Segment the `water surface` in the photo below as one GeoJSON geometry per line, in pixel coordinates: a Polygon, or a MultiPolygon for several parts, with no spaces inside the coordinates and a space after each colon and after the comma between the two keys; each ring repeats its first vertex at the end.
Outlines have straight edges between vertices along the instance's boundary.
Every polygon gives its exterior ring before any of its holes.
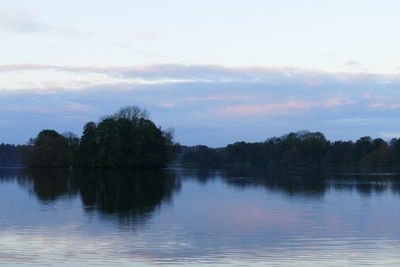
{"type": "Polygon", "coordinates": [[[253,172],[172,169],[159,171],[51,170],[0,169],[0,265],[9,266],[31,265],[78,266],[125,266],[184,265],[225,265],[249,266],[282,265],[286,266],[357,265],[398,266],[400,262],[400,211],[400,178],[392,173],[315,175],[283,174],[268,174],[253,172]]]}

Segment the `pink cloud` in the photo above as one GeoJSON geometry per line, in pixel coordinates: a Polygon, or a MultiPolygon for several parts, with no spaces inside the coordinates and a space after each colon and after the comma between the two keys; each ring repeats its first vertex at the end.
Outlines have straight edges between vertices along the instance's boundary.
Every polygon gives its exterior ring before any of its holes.
{"type": "Polygon", "coordinates": [[[49,108],[40,106],[34,106],[30,105],[32,106],[12,106],[4,107],[0,108],[3,110],[12,111],[29,111],[34,112],[47,113],[52,111],[49,108]]]}
{"type": "Polygon", "coordinates": [[[400,98],[399,96],[383,95],[384,96],[380,95],[373,95],[369,93],[366,93],[361,96],[365,99],[376,99],[389,101],[392,100],[399,100],[400,98]]]}
{"type": "Polygon", "coordinates": [[[94,108],[93,107],[77,103],[73,103],[71,104],[54,107],[50,107],[34,105],[26,106],[10,106],[2,107],[0,108],[1,110],[12,111],[27,111],[31,112],[48,113],[64,111],[74,111],[72,112],[79,111],[86,111],[91,110],[94,108]]]}
{"type": "Polygon", "coordinates": [[[399,103],[395,103],[379,102],[376,102],[369,104],[369,107],[378,109],[385,110],[400,109],[400,105],[399,103]]]}
{"type": "Polygon", "coordinates": [[[385,138],[396,138],[400,137],[400,132],[379,132],[380,135],[385,138]]]}
{"type": "Polygon", "coordinates": [[[331,98],[324,101],[319,102],[315,101],[290,101],[278,103],[269,103],[258,105],[241,105],[231,106],[225,107],[216,111],[216,113],[223,115],[230,116],[240,116],[263,115],[290,114],[299,111],[307,111],[311,109],[320,107],[325,108],[332,108],[340,106],[356,104],[357,102],[353,100],[349,99],[341,98],[337,97],[335,98],[331,98]]]}
{"type": "Polygon", "coordinates": [[[250,99],[254,98],[254,96],[244,95],[208,95],[210,96],[198,97],[188,97],[184,99],[188,101],[205,100],[237,100],[250,99]]]}
{"type": "Polygon", "coordinates": [[[217,112],[224,115],[239,116],[255,115],[270,114],[274,114],[283,113],[288,114],[295,110],[308,110],[312,108],[316,105],[315,102],[288,101],[283,103],[270,103],[259,105],[241,105],[225,107],[217,112]]]}
{"type": "Polygon", "coordinates": [[[324,84],[325,82],[322,80],[317,79],[315,80],[311,80],[307,82],[307,85],[311,87],[318,87],[324,84]]]}
{"type": "Polygon", "coordinates": [[[333,97],[335,98],[331,98],[323,102],[322,105],[323,106],[327,108],[341,106],[348,105],[357,104],[357,102],[351,99],[347,99],[339,97],[333,97]]]}
{"type": "Polygon", "coordinates": [[[376,102],[369,104],[369,107],[376,108],[382,108],[386,106],[385,103],[381,102],[376,102]]]}
{"type": "Polygon", "coordinates": [[[175,104],[171,102],[164,102],[162,103],[158,103],[155,105],[166,108],[171,108],[175,107],[175,104]]]}

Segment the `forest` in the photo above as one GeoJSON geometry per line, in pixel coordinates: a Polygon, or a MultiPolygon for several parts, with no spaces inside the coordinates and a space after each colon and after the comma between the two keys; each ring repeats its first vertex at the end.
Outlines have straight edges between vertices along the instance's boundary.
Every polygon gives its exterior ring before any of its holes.
{"type": "Polygon", "coordinates": [[[83,133],[80,138],[71,132],[66,132],[61,134],[54,130],[44,129],[34,138],[30,139],[26,145],[16,145],[0,144],[0,166],[55,167],[112,168],[162,168],[175,161],[178,153],[180,163],[187,167],[191,166],[213,168],[229,167],[240,168],[284,169],[335,170],[364,169],[383,169],[400,167],[400,138],[394,138],[388,142],[380,138],[362,137],[355,141],[328,141],[323,133],[304,131],[294,132],[278,137],[269,138],[262,142],[238,142],[219,148],[212,148],[202,145],[190,147],[181,146],[173,141],[173,130],[165,131],[155,125],[150,119],[147,111],[136,106],[122,107],[118,112],[103,117],[97,122],[87,122],[83,128],[83,133]]]}
{"type": "Polygon", "coordinates": [[[250,143],[244,142],[237,142],[221,148],[211,148],[201,145],[193,147],[187,147],[182,150],[186,152],[182,156],[182,163],[187,166],[228,167],[254,167],[268,169],[280,168],[291,169],[299,169],[304,168],[317,170],[328,169],[340,170],[359,169],[373,169],[396,168],[400,166],[400,139],[395,138],[387,142],[380,138],[373,139],[368,136],[359,138],[357,141],[328,141],[323,134],[319,132],[300,131],[287,134],[280,137],[269,138],[263,142],[250,143]]]}
{"type": "Polygon", "coordinates": [[[31,167],[53,167],[116,168],[122,167],[133,168],[161,168],[174,161],[177,144],[174,143],[172,130],[168,131],[164,131],[150,120],[148,112],[135,106],[123,107],[117,112],[112,115],[102,117],[98,123],[93,122],[89,122],[85,124],[81,138],[70,132],[61,134],[54,130],[44,129],[34,138],[30,139],[27,145],[21,146],[19,150],[21,162],[26,166],[31,167]]]}
{"type": "Polygon", "coordinates": [[[14,167],[21,166],[21,163],[19,159],[19,146],[8,144],[1,143],[0,146],[0,167],[14,167]]]}

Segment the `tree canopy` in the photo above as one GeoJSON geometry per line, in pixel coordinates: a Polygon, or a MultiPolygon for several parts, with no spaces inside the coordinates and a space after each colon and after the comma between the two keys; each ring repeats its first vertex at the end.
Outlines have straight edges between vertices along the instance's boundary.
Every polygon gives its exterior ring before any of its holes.
{"type": "Polygon", "coordinates": [[[74,153],[79,145],[79,139],[73,134],[69,132],[62,135],[57,132],[58,131],[46,129],[41,131],[36,138],[30,139],[28,145],[20,147],[20,154],[21,160],[26,166],[35,167],[68,167],[72,165],[74,153]]]}
{"type": "Polygon", "coordinates": [[[187,151],[182,157],[182,162],[186,164],[195,164],[200,166],[217,167],[225,166],[238,167],[285,168],[337,169],[364,168],[377,168],[398,167],[400,164],[400,139],[393,139],[388,143],[381,138],[373,139],[370,137],[362,137],[355,142],[351,141],[336,141],[332,142],[328,141],[322,133],[316,132],[300,131],[302,132],[294,132],[278,137],[271,138],[257,143],[237,142],[222,148],[211,148],[204,146],[198,146],[184,149],[187,151]]]}
{"type": "Polygon", "coordinates": [[[64,167],[68,166],[85,167],[120,167],[143,168],[155,168],[164,167],[174,159],[175,149],[172,132],[168,131],[164,131],[158,127],[149,119],[149,115],[147,111],[135,106],[122,107],[117,113],[102,117],[98,123],[92,122],[85,123],[82,136],[79,140],[73,133],[66,133],[62,135],[53,130],[43,130],[21,150],[21,156],[23,163],[31,167],[64,167]]]}

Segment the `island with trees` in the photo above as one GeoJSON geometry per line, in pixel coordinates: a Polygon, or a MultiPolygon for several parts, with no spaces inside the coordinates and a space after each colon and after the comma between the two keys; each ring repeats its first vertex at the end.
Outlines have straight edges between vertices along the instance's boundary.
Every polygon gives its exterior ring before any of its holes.
{"type": "Polygon", "coordinates": [[[193,146],[181,146],[173,141],[173,130],[165,131],[155,125],[150,119],[147,111],[136,106],[128,106],[111,115],[104,116],[97,122],[88,122],[84,125],[81,139],[70,131],[61,134],[54,130],[44,129],[34,138],[30,139],[26,145],[17,145],[0,144],[0,166],[18,166],[51,168],[58,167],[101,168],[163,168],[174,162],[178,157],[178,162],[187,167],[223,168],[227,167],[242,168],[282,169],[334,170],[339,171],[354,169],[384,170],[389,168],[400,170],[400,138],[394,138],[388,142],[380,138],[373,139],[368,136],[362,137],[355,141],[328,141],[321,132],[310,132],[306,131],[294,132],[278,137],[269,138],[262,142],[238,142],[219,148],[211,148],[203,145],[193,146]]]}
{"type": "Polygon", "coordinates": [[[173,135],[172,131],[164,131],[150,120],[148,112],[135,106],[124,107],[114,114],[102,117],[98,123],[92,122],[86,123],[83,129],[82,137],[78,138],[75,134],[68,132],[61,134],[54,130],[43,130],[38,134],[36,138],[32,138],[27,144],[20,147],[20,157],[23,164],[28,167],[72,167],[95,168],[161,168],[166,166],[174,160],[177,146],[173,140],[173,135]]]}

